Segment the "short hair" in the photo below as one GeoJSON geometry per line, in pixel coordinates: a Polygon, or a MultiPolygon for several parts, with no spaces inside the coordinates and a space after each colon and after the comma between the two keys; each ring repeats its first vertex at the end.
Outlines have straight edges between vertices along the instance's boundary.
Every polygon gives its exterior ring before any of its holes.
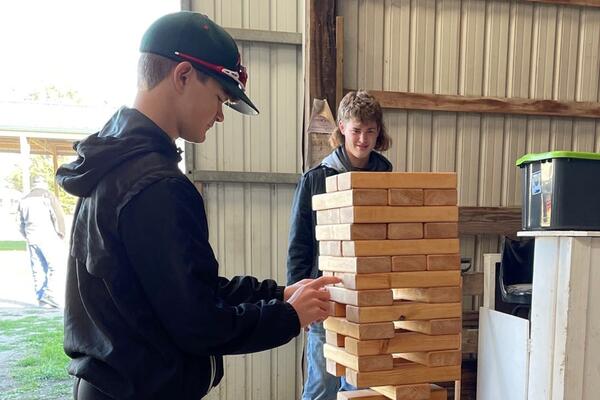
{"type": "MultiPolygon", "coordinates": [[[[150,53],[142,53],[138,61],[138,77],[137,79],[138,89],[142,90],[151,90],[164,80],[168,75],[178,64],[178,62],[156,54],[150,53]]],[[[194,68],[200,81],[204,82],[208,79],[208,75],[207,75],[195,68],[194,68]]]]}
{"type": "Polygon", "coordinates": [[[337,114],[337,124],[329,139],[329,143],[333,149],[344,144],[344,136],[339,129],[340,122],[346,122],[353,119],[363,123],[372,121],[376,123],[379,132],[374,149],[378,151],[384,151],[390,148],[392,141],[388,135],[383,120],[383,115],[381,107],[378,101],[366,91],[360,90],[358,91],[351,91],[344,96],[340,103],[337,114]]]}

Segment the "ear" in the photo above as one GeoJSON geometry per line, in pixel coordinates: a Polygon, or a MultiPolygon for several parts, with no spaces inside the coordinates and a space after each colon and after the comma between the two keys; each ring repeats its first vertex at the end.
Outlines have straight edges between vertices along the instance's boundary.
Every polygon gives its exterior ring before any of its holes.
{"type": "Polygon", "coordinates": [[[191,74],[195,74],[195,71],[192,65],[188,62],[181,62],[173,69],[172,74],[173,85],[174,85],[176,91],[179,93],[183,92],[184,89],[189,83],[192,78],[191,74]]]}
{"type": "Polygon", "coordinates": [[[341,134],[344,135],[345,135],[345,127],[343,119],[342,121],[341,119],[338,123],[338,127],[341,134]]]}

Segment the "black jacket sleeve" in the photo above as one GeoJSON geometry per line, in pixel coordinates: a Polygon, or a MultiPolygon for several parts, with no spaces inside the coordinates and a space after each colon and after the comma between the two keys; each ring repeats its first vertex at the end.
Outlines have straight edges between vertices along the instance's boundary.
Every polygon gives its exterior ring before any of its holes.
{"type": "Polygon", "coordinates": [[[315,263],[317,252],[315,233],[315,227],[314,214],[312,210],[312,186],[311,182],[312,176],[308,173],[303,175],[296,188],[291,209],[289,239],[287,262],[287,273],[288,285],[295,283],[303,279],[312,277],[313,267],[315,263]]]}
{"type": "Polygon", "coordinates": [[[208,228],[202,198],[193,186],[184,178],[167,178],[153,184],[134,197],[121,212],[119,222],[119,232],[130,262],[152,307],[172,340],[181,348],[190,353],[219,355],[248,353],[269,349],[286,343],[299,333],[300,327],[298,316],[290,304],[281,301],[282,290],[274,281],[268,280],[261,282],[252,277],[239,277],[229,280],[218,276],[218,265],[208,240],[208,228]]]}

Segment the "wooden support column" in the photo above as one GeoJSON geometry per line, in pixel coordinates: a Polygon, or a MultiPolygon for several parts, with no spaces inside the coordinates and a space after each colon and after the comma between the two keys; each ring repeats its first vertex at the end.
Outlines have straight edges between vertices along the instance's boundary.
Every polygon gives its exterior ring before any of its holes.
{"type": "Polygon", "coordinates": [[[312,157],[311,138],[305,133],[308,126],[314,99],[326,99],[331,109],[336,105],[336,14],[336,0],[305,0],[305,13],[306,19],[303,42],[305,84],[304,119],[304,167],[309,168],[312,157]]]}

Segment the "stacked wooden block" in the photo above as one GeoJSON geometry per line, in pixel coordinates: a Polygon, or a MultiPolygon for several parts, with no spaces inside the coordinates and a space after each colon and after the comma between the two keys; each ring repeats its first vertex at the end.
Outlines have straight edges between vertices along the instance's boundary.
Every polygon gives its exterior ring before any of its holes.
{"type": "Polygon", "coordinates": [[[456,173],[397,173],[351,172],[326,178],[326,193],[313,197],[313,208],[317,213],[316,237],[319,242],[319,268],[325,274],[341,277],[342,283],[330,288],[332,316],[324,322],[327,343],[324,348],[329,373],[339,376],[345,375],[348,382],[358,387],[371,389],[340,394],[340,399],[360,398],[379,399],[446,399],[446,390],[430,383],[460,380],[461,351],[460,341],[462,306],[459,246],[457,227],[458,217],[456,182],[456,173]]]}

